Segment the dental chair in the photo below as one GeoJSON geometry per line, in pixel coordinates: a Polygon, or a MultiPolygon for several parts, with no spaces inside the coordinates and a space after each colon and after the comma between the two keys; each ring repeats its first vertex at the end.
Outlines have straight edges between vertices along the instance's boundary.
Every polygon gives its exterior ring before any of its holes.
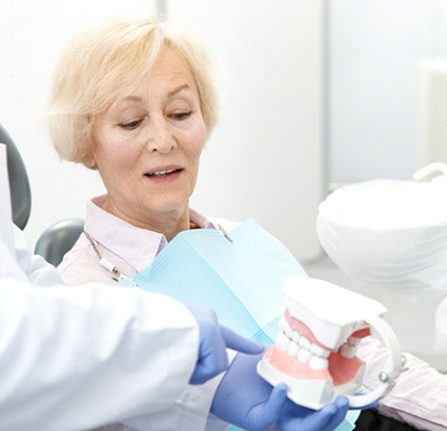
{"type": "Polygon", "coordinates": [[[84,227],[84,223],[83,219],[71,218],[59,221],[49,226],[39,237],[35,246],[34,252],[44,257],[46,261],[56,266],[61,262],[64,256],[73,246],[83,231],[84,227]]]}
{"type": "Polygon", "coordinates": [[[31,190],[28,175],[22,158],[14,142],[3,126],[0,123],[0,143],[5,144],[7,148],[7,163],[10,188],[11,202],[13,221],[20,229],[24,229],[29,219],[31,208],[31,190]]]}
{"type": "MultiPolygon", "coordinates": [[[[12,218],[14,223],[22,230],[26,227],[31,211],[31,189],[29,179],[25,165],[18,149],[13,140],[2,125],[0,123],[0,143],[5,144],[7,148],[7,159],[8,173],[11,195],[12,218]]],[[[36,244],[34,252],[42,256],[50,263],[56,266],[61,262],[65,253],[70,250],[83,230],[83,220],[74,218],[60,221],[53,224],[46,229],[40,236],[36,244]]]]}

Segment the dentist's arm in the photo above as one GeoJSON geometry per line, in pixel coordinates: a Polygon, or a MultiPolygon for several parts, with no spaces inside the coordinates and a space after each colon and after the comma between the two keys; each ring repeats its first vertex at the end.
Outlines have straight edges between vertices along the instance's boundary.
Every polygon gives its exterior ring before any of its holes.
{"type": "Polygon", "coordinates": [[[131,289],[95,286],[39,288],[11,278],[1,278],[0,283],[0,385],[2,389],[0,396],[0,429],[16,429],[25,430],[44,429],[48,431],[64,429],[86,429],[132,416],[160,411],[173,403],[186,386],[195,368],[199,338],[197,321],[184,306],[169,298],[131,289]],[[112,392],[119,396],[109,396],[112,392]]]}

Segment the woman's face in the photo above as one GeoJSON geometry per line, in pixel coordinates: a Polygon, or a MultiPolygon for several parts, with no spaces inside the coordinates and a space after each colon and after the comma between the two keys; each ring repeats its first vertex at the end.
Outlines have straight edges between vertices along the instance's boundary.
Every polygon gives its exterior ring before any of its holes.
{"type": "Polygon", "coordinates": [[[93,130],[93,162],[97,166],[108,193],[105,209],[115,215],[139,227],[150,228],[160,220],[174,220],[188,215],[188,202],[196,184],[200,156],[206,140],[207,132],[205,122],[201,110],[198,90],[193,77],[185,60],[174,50],[165,48],[139,88],[132,94],[116,101],[103,113],[96,117],[93,130]]]}

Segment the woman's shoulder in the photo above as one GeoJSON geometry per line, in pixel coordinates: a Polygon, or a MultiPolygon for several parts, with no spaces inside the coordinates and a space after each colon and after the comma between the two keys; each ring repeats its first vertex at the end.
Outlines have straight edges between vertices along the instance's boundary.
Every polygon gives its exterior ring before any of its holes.
{"type": "Polygon", "coordinates": [[[82,235],[75,244],[72,249],[65,254],[62,262],[58,265],[57,269],[64,282],[69,285],[76,285],[95,282],[111,283],[111,278],[107,271],[106,271],[100,266],[98,258],[95,254],[89,243],[83,235],[82,235]]]}

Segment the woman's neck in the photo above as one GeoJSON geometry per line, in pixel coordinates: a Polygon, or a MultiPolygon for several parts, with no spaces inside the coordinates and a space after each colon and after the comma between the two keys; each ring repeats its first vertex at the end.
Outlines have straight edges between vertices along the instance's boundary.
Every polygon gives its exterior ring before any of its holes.
{"type": "Polygon", "coordinates": [[[186,230],[199,228],[200,227],[190,220],[190,216],[189,207],[187,206],[181,211],[176,210],[174,211],[159,212],[140,214],[134,214],[128,211],[121,211],[117,206],[111,205],[109,200],[106,199],[102,209],[110,213],[136,227],[160,233],[164,235],[169,243],[179,232],[186,230]]]}

